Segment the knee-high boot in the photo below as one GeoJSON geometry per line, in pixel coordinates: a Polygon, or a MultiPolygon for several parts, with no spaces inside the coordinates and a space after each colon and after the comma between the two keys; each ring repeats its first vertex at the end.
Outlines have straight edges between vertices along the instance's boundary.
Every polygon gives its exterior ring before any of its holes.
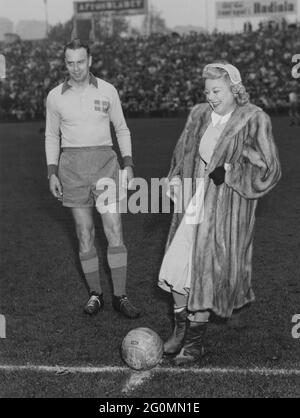
{"type": "Polygon", "coordinates": [[[187,319],[188,313],[186,308],[182,309],[184,310],[178,312],[174,311],[174,320],[175,324],[174,329],[172,334],[169,338],[164,344],[164,354],[173,355],[179,353],[183,343],[187,325],[187,319]]]}
{"type": "Polygon", "coordinates": [[[179,354],[175,357],[174,361],[176,365],[180,365],[189,364],[195,362],[201,358],[204,354],[204,339],[207,328],[207,323],[202,323],[190,321],[186,321],[190,323],[187,326],[186,332],[183,344],[179,354]]]}

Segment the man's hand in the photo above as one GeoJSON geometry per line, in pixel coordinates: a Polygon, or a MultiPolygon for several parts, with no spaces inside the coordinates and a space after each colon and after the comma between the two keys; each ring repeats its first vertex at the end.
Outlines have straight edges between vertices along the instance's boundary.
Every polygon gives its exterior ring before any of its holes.
{"type": "Polygon", "coordinates": [[[55,174],[52,174],[49,179],[49,187],[51,192],[54,197],[61,201],[62,199],[63,192],[62,190],[62,186],[59,179],[58,178],[55,174]]]}
{"type": "Polygon", "coordinates": [[[131,166],[126,166],[122,171],[122,187],[126,189],[131,190],[132,188],[132,182],[134,178],[134,175],[133,170],[131,166]]]}

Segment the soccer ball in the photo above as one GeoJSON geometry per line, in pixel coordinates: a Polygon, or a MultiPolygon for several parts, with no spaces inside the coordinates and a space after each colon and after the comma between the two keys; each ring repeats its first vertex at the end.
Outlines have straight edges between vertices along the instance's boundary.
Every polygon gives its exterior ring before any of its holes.
{"type": "Polygon", "coordinates": [[[123,340],[121,350],[122,358],[129,367],[135,370],[147,370],[156,366],[162,358],[163,350],[163,343],[160,337],[156,332],[149,328],[141,327],[129,331],[123,340]]]}

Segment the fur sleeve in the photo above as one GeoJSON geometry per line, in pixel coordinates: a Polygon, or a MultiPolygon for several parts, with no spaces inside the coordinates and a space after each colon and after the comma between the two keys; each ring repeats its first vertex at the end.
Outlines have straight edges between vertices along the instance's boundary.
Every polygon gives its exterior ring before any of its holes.
{"type": "Polygon", "coordinates": [[[194,117],[200,105],[195,105],[192,109],[188,117],[187,121],[179,139],[176,145],[172,156],[170,169],[167,176],[170,181],[174,176],[182,176],[182,170],[185,152],[185,147],[189,136],[192,131],[193,133],[194,125],[194,117]]]}
{"type": "Polygon", "coordinates": [[[263,196],[267,193],[277,184],[281,177],[281,168],[277,148],[273,137],[271,121],[269,117],[266,113],[259,111],[249,120],[249,134],[244,144],[242,154],[240,158],[236,163],[232,164],[226,173],[225,181],[228,186],[232,188],[245,198],[250,199],[256,199],[263,196]]]}

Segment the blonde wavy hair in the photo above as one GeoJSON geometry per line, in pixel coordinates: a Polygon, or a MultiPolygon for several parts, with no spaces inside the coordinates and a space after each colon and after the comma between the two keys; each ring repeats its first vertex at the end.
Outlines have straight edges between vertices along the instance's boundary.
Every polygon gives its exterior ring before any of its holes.
{"type": "MultiPolygon", "coordinates": [[[[245,86],[241,82],[237,84],[233,84],[228,73],[225,69],[212,67],[211,68],[208,64],[203,71],[202,76],[203,80],[209,79],[213,79],[213,80],[217,79],[222,78],[228,83],[238,105],[243,106],[249,102],[249,95],[246,90],[245,86]]],[[[230,64],[226,61],[219,61],[213,64],[225,64],[223,65],[230,64]]]]}

